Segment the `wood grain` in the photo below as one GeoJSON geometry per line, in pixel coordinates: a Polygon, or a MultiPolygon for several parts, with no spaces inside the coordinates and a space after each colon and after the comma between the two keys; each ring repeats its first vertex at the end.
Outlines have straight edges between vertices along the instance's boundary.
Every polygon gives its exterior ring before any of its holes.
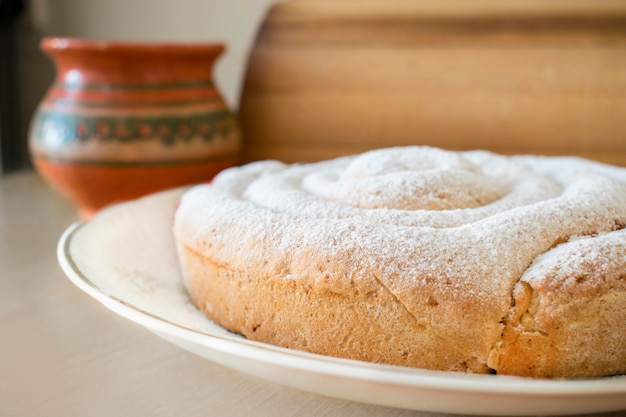
{"type": "Polygon", "coordinates": [[[488,149],[500,152],[578,155],[626,166],[626,2],[608,1],[473,1],[434,2],[426,1],[348,1],[332,2],[323,0],[282,3],[272,8],[260,30],[250,58],[239,111],[246,143],[246,160],[277,158],[288,162],[311,161],[386,146],[423,144],[453,149],[488,149]]]}

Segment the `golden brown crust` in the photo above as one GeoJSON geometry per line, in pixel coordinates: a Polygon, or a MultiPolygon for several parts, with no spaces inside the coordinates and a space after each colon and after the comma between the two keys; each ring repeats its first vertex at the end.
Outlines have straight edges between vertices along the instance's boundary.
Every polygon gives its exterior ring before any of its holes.
{"type": "Polygon", "coordinates": [[[626,267],[626,231],[621,231],[574,241],[558,246],[529,268],[514,289],[513,296],[514,303],[505,321],[505,327],[502,339],[490,356],[489,365],[503,374],[552,378],[575,377],[591,377],[626,373],[626,267]]]}
{"type": "Polygon", "coordinates": [[[323,286],[302,285],[302,281],[276,276],[251,275],[221,266],[187,248],[180,248],[181,256],[188,279],[186,285],[195,304],[211,319],[222,326],[250,339],[289,348],[333,356],[386,364],[479,373],[489,372],[485,364],[453,349],[431,349],[432,344],[446,346],[446,341],[433,335],[425,324],[415,319],[397,299],[380,285],[360,285],[349,294],[336,293],[323,286]]]}

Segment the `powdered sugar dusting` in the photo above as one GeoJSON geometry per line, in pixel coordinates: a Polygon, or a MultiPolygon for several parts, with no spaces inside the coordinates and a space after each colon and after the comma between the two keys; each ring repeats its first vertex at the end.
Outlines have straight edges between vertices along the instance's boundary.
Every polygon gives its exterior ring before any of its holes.
{"type": "MultiPolygon", "coordinates": [[[[298,279],[339,292],[370,285],[372,280],[385,286],[417,317],[424,318],[438,335],[449,340],[476,339],[476,351],[467,353],[484,358],[501,331],[499,323],[509,309],[511,289],[533,261],[559,243],[581,236],[595,236],[614,232],[617,224],[626,225],[626,169],[604,165],[574,158],[551,158],[528,156],[507,157],[483,151],[452,152],[426,147],[405,147],[384,149],[318,163],[287,165],[274,161],[260,162],[224,171],[209,185],[197,186],[184,196],[176,215],[175,232],[178,240],[224,265],[243,272],[252,266],[259,273],[293,280],[292,270],[299,271],[298,279]],[[328,258],[341,264],[345,273],[330,280],[322,275],[328,258]],[[484,309],[484,323],[475,323],[476,316],[464,313],[478,305],[484,309]],[[481,325],[488,337],[472,334],[481,325]],[[443,325],[450,320],[459,321],[458,326],[443,325]]],[[[626,245],[623,233],[618,244],[626,245]]]]}

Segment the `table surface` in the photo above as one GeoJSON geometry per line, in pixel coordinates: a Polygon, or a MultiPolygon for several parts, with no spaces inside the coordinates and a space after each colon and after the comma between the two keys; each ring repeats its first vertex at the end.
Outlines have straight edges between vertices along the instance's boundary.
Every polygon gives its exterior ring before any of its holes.
{"type": "MultiPolygon", "coordinates": [[[[431,416],[439,415],[369,405],[329,398],[288,388],[230,370],[189,353],[163,340],[137,325],[110,312],[74,286],[61,271],[56,258],[56,245],[64,229],[77,220],[75,207],[51,189],[33,172],[25,171],[0,178],[0,416],[91,416],[151,416],[283,416],[431,416]]],[[[623,416],[622,411],[601,416],[623,416]]]]}

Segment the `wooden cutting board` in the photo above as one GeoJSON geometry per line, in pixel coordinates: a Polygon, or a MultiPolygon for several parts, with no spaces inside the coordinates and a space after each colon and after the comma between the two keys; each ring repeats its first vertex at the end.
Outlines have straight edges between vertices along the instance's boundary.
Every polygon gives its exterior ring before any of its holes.
{"type": "Polygon", "coordinates": [[[540,0],[354,1],[301,0],[277,4],[267,14],[251,53],[240,102],[240,115],[245,141],[246,161],[273,158],[289,162],[318,160],[386,146],[421,144],[453,149],[487,149],[503,153],[563,154],[577,155],[626,166],[626,2],[618,0],[540,0]]]}

